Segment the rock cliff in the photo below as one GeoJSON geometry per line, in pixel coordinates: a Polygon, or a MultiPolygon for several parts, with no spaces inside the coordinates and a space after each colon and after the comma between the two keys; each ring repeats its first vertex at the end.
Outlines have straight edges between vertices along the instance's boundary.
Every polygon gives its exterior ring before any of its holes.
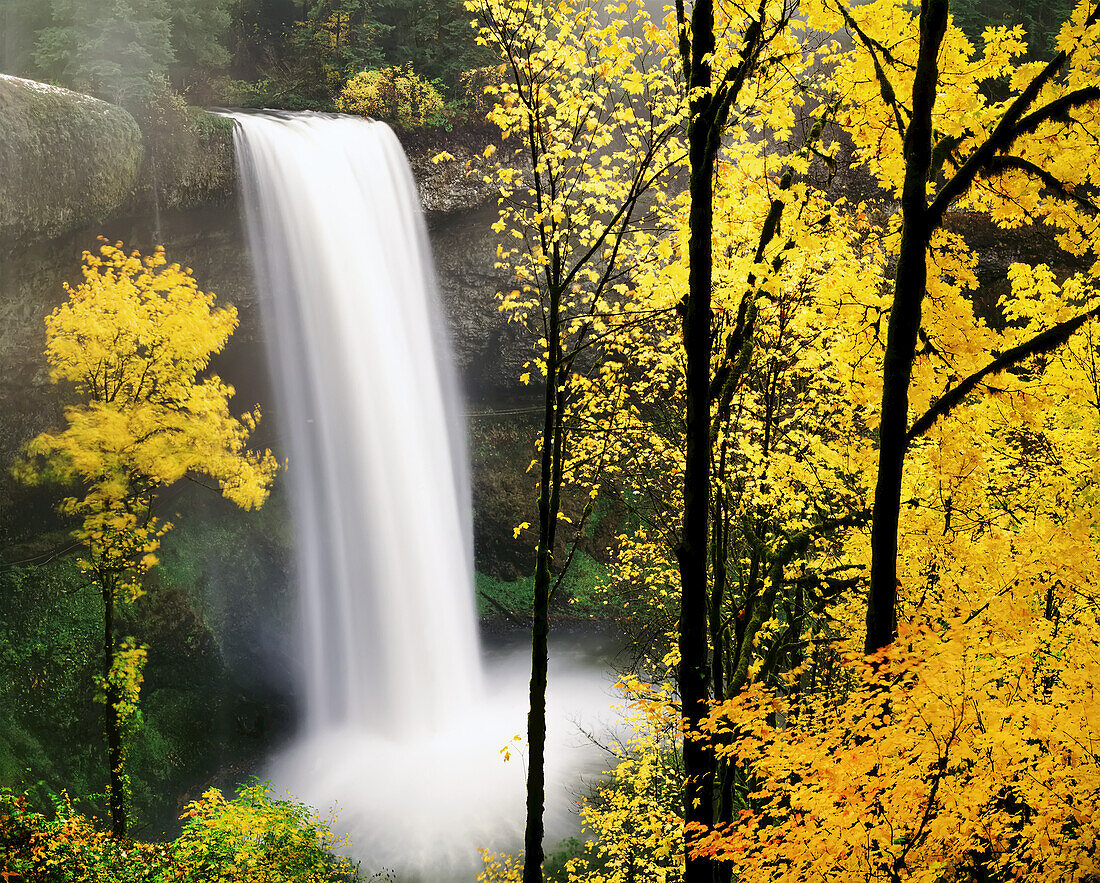
{"type": "Polygon", "coordinates": [[[0,241],[53,237],[113,215],[130,200],[138,179],[144,151],[141,131],[132,116],[124,110],[88,96],[33,81],[0,74],[0,241]]]}

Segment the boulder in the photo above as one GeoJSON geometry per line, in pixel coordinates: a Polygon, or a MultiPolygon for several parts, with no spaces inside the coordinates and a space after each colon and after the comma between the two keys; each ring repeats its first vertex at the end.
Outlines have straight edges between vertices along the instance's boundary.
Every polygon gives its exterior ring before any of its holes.
{"type": "Polygon", "coordinates": [[[56,236],[111,216],[129,202],[137,182],[144,152],[141,131],[132,116],[123,109],[91,97],[54,86],[0,74],[0,204],[0,240],[9,242],[56,236]]]}

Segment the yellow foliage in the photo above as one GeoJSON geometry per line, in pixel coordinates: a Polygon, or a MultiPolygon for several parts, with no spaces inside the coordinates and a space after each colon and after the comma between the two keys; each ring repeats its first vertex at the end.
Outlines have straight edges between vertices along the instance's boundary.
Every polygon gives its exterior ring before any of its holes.
{"type": "Polygon", "coordinates": [[[255,782],[242,788],[236,800],[227,800],[218,789],[210,789],[198,800],[189,803],[182,817],[185,823],[183,833],[173,844],[173,856],[181,871],[179,878],[188,883],[203,883],[211,869],[216,869],[217,879],[232,883],[330,883],[354,878],[355,870],[351,862],[332,853],[347,846],[347,842],[334,837],[328,824],[318,819],[314,811],[289,799],[274,799],[269,784],[255,782]]]}
{"type": "Polygon", "coordinates": [[[16,467],[17,475],[27,481],[80,481],[85,496],[65,498],[62,509],[83,519],[75,534],[90,554],[85,567],[94,573],[114,573],[131,595],[139,592],[137,577],[153,565],[163,526],[150,514],[150,504],[157,491],[191,474],[214,478],[226,498],[249,510],[262,504],[277,467],[271,452],[251,453],[245,445],[259,418],[259,408],[235,418],[228,409],[233,390],[216,376],[203,376],[211,357],[222,349],[238,322],[234,308],[215,309],[213,295],[200,291],[190,272],[168,262],[161,248],[146,258],[105,243],[97,255],[84,253],[83,283],[67,290],[70,298],[47,319],[47,354],[53,382],[69,384],[86,403],[66,407],[66,430],[43,433],[27,445],[27,457],[16,467]]]}
{"type": "Polygon", "coordinates": [[[136,730],[140,693],[144,676],[144,668],[148,655],[148,647],[139,646],[131,636],[123,640],[115,649],[111,667],[106,678],[99,678],[100,694],[96,697],[100,701],[107,701],[108,696],[115,697],[115,706],[119,723],[124,730],[136,730]]]}
{"type": "MultiPolygon", "coordinates": [[[[1100,800],[1097,613],[1100,591],[1100,325],[1090,320],[1063,346],[986,377],[908,448],[899,527],[899,642],[870,667],[861,655],[884,350],[902,222],[896,204],[906,168],[903,143],[919,43],[917,8],[904,0],[875,0],[849,8],[831,0],[806,0],[774,62],[735,111],[714,175],[713,377],[738,378],[712,390],[712,585],[724,585],[711,620],[723,695],[706,732],[740,786],[733,821],[695,840],[743,880],[1088,880],[1097,874],[1094,805],[1100,800]],[[810,170],[836,167],[837,147],[823,125],[811,150],[795,134],[798,115],[839,122],[887,197],[854,205],[816,190],[810,170]],[[798,42],[810,30],[854,35],[846,47],[798,42]],[[760,245],[764,217],[782,204],[782,233],[760,245]],[[740,315],[751,315],[751,342],[734,338],[740,315]]],[[[684,357],[677,311],[687,287],[688,205],[674,185],[655,195],[661,224],[623,240],[631,269],[593,295],[598,270],[579,271],[562,293],[571,340],[598,340],[598,359],[562,379],[570,419],[565,479],[589,491],[610,485],[636,516],[616,544],[607,599],[618,612],[646,619],[652,633],[674,634],[679,609],[678,547],[684,463],[684,357]]],[[[576,187],[540,192],[520,163],[501,174],[500,260],[516,277],[504,308],[535,326],[537,369],[546,370],[545,284],[556,261],[599,246],[600,220],[619,207],[629,174],[612,133],[645,117],[632,97],[655,88],[654,120],[683,119],[673,48],[664,42],[647,48],[668,53],[646,64],[626,36],[631,20],[649,35],[650,21],[630,4],[601,17],[584,4],[512,5],[500,0],[482,37],[492,44],[519,33],[536,51],[522,55],[493,112],[508,144],[537,107],[560,137],[531,167],[538,181],[585,162],[592,168],[576,187]],[[581,82],[614,84],[588,104],[581,82]],[[570,86],[542,86],[558,70],[570,86]]],[[[982,259],[967,222],[984,216],[1003,228],[1042,222],[1069,256],[1099,256],[1095,203],[1100,187],[1100,101],[1034,121],[949,208],[960,210],[931,236],[918,346],[908,393],[910,424],[999,355],[1100,304],[1100,263],[1013,264],[1007,291],[994,309],[975,305],[982,259]]],[[[950,22],[940,56],[933,124],[937,153],[928,195],[977,151],[1040,68],[1022,64],[1024,33],[1016,27],[988,28],[976,47],[950,22]]],[[[593,839],[569,879],[612,881],[619,839],[649,858],[629,879],[657,879],[654,843],[615,827],[615,820],[660,820],[656,796],[628,796],[650,773],[635,759],[623,758],[601,816],[585,816],[593,839]]],[[[1058,40],[1070,57],[1039,91],[1036,108],[1100,86],[1100,24],[1084,25],[1096,3],[1081,2],[1058,40]]],[[[679,661],[666,647],[651,647],[650,668],[660,677],[679,661]]],[[[498,857],[485,879],[511,879],[516,866],[498,857]]],[[[679,832],[675,819],[663,835],[674,854],[679,832]]]]}
{"type": "Polygon", "coordinates": [[[96,827],[93,821],[75,812],[66,793],[57,804],[57,818],[50,819],[29,809],[26,799],[0,788],[0,855],[4,870],[14,879],[30,881],[95,881],[99,883],[142,880],[170,883],[342,883],[359,878],[351,862],[331,853],[348,845],[332,835],[331,828],[310,809],[289,799],[275,799],[266,784],[255,783],[242,787],[235,798],[228,800],[216,789],[210,789],[186,807],[182,834],[174,841],[153,843],[118,840],[96,827]]]}
{"type": "Polygon", "coordinates": [[[564,0],[555,4],[499,0],[467,0],[467,8],[480,17],[480,42],[498,51],[509,76],[488,88],[495,100],[488,117],[501,130],[502,144],[497,148],[500,218],[493,228],[505,236],[498,250],[498,265],[513,274],[518,286],[501,295],[503,308],[513,320],[527,322],[536,341],[536,366],[544,367],[548,343],[547,318],[554,297],[557,315],[577,319],[563,326],[563,351],[602,329],[600,316],[613,308],[609,294],[635,255],[639,258],[654,240],[636,198],[667,179],[685,151],[678,137],[685,111],[678,83],[678,60],[668,35],[642,33],[649,18],[640,4],[631,0],[621,12],[581,0],[564,0]],[[601,272],[598,262],[610,259],[611,279],[601,272]],[[625,216],[615,211],[627,204],[634,206],[625,216]]]}
{"type": "Polygon", "coordinates": [[[349,80],[336,100],[336,106],[340,111],[379,119],[404,129],[416,129],[440,122],[444,107],[442,97],[433,84],[416,74],[408,65],[401,67],[391,67],[360,72],[349,80]]]}
{"type": "Polygon", "coordinates": [[[700,851],[734,863],[740,878],[785,881],[910,880],[969,881],[979,874],[1024,881],[1087,880],[1097,875],[1095,803],[1100,796],[1100,763],[1093,726],[1099,710],[1096,689],[1100,658],[1095,605],[1079,605],[1049,617],[1015,591],[992,597],[988,605],[957,615],[935,628],[906,629],[897,643],[871,665],[857,657],[845,661],[846,680],[795,705],[758,688],[715,710],[709,731],[728,735],[722,751],[749,772],[756,784],[747,807],[735,821],[702,837],[700,851]],[[777,708],[794,713],[777,728],[777,708]]]}
{"type": "MultiPolygon", "coordinates": [[[[822,60],[834,67],[829,87],[841,101],[839,119],[855,143],[857,161],[865,165],[883,186],[900,195],[904,171],[902,135],[908,117],[920,34],[912,5],[903,0],[875,0],[848,8],[834,0],[808,0],[799,8],[809,26],[825,33],[856,29],[877,49],[874,56],[860,37],[847,49],[834,42],[819,53],[822,60]],[[884,100],[884,82],[888,83],[891,101],[884,100]]],[[[1077,256],[1094,250],[1097,228],[1095,212],[1073,194],[1094,192],[1100,184],[1100,158],[1093,139],[1100,126],[1100,106],[1094,100],[1067,113],[1039,119],[999,152],[1005,158],[963,195],[957,206],[986,213],[1006,229],[1042,222],[1056,228],[1061,246],[1077,256]],[[1060,198],[1053,198],[1049,181],[1060,182],[1060,198]]],[[[939,55],[939,74],[932,117],[937,151],[943,150],[928,186],[931,195],[948,174],[972,158],[1044,65],[1019,63],[1027,48],[1022,27],[987,28],[976,48],[950,20],[939,55]]],[[[1071,53],[1066,64],[1039,88],[1028,111],[1050,105],[1083,88],[1095,87],[1100,75],[1100,21],[1085,30],[1086,18],[1096,4],[1082,0],[1061,30],[1057,45],[1071,53]]]]}
{"type": "Polygon", "coordinates": [[[583,854],[567,863],[568,883],[671,883],[682,878],[684,862],[680,800],[684,774],[675,738],[678,734],[679,713],[669,685],[652,686],[630,676],[619,685],[626,697],[622,717],[632,732],[623,744],[613,746],[615,765],[580,808],[585,839],[583,854]]]}
{"type": "Polygon", "coordinates": [[[65,408],[66,429],[41,434],[27,445],[26,455],[14,471],[25,482],[64,481],[76,484],[83,495],[64,498],[61,510],[82,520],[74,534],[86,551],[79,565],[99,590],[104,606],[106,641],[105,673],[98,680],[108,711],[106,728],[111,765],[111,803],[115,832],[124,828],[126,739],[138,721],[138,702],[146,651],[128,637],[119,643],[113,631],[115,603],[134,600],[142,593],[142,576],[156,564],[156,551],[169,523],[160,523],[151,510],[157,493],[185,477],[205,476],[217,482],[224,497],[249,510],[263,503],[278,465],[270,452],[255,453],[245,447],[260,417],[258,408],[237,418],[228,409],[233,390],[214,375],[206,375],[211,356],[221,351],[238,322],[234,308],[215,309],[213,295],[200,291],[189,270],[168,263],[161,248],[145,258],[118,245],[103,244],[98,255],[84,253],[83,280],[46,321],[47,349],[52,381],[70,386],[84,402],[65,408]]]}

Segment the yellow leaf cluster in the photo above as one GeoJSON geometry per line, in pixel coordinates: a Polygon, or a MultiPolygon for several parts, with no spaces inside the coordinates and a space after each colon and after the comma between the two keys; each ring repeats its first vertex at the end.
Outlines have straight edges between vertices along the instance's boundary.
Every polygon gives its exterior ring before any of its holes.
{"type": "Polygon", "coordinates": [[[160,534],[171,525],[158,525],[149,508],[156,492],[187,476],[207,476],[217,481],[224,496],[246,509],[262,504],[277,467],[271,452],[253,453],[245,445],[260,416],[257,408],[236,418],[228,408],[234,390],[206,371],[211,357],[222,350],[238,321],[234,308],[216,309],[213,295],[200,291],[190,272],[168,262],[161,248],[146,257],[124,251],[120,245],[103,244],[98,254],[84,253],[83,283],[67,289],[69,297],[47,320],[47,357],[54,382],[69,385],[83,402],[66,407],[66,429],[42,434],[28,444],[26,458],[16,467],[17,475],[27,481],[79,481],[85,494],[65,499],[62,509],[83,519],[76,534],[89,551],[88,570],[115,573],[132,592],[137,592],[134,576],[154,565],[160,534]]]}

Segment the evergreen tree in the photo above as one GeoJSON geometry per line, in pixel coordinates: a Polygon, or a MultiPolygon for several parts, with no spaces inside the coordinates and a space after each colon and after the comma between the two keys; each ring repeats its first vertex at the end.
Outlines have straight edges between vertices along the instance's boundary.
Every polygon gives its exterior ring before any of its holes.
{"type": "Polygon", "coordinates": [[[167,0],[112,0],[102,3],[92,0],[50,0],[51,24],[37,34],[33,55],[38,75],[123,105],[131,105],[147,96],[154,80],[166,77],[170,66],[176,59],[171,40],[171,7],[167,0]]]}

